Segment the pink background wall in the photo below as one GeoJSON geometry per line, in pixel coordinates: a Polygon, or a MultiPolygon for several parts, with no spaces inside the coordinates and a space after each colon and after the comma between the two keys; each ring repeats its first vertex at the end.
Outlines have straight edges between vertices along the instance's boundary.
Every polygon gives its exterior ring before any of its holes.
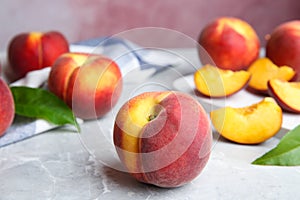
{"type": "MultiPolygon", "coordinates": [[[[253,26],[264,44],[264,36],[271,31],[274,27],[283,22],[294,19],[300,19],[300,0],[147,0],[50,0],[20,0],[16,1],[6,0],[2,0],[0,8],[0,50],[5,50],[11,38],[20,32],[35,31],[59,30],[65,35],[70,42],[74,42],[91,38],[116,34],[133,28],[149,26],[162,27],[178,31],[194,39],[198,37],[199,33],[206,23],[219,16],[231,16],[238,17],[247,21],[253,26]]],[[[175,46],[184,46],[181,41],[175,38],[169,38],[167,39],[158,39],[158,43],[163,46],[171,43],[175,46]]],[[[151,36],[149,34],[145,34],[138,39],[145,41],[151,36]]]]}

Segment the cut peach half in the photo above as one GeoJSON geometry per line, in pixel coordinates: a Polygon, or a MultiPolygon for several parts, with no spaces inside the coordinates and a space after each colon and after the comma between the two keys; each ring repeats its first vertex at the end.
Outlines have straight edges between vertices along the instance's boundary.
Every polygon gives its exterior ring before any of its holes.
{"type": "Polygon", "coordinates": [[[217,132],[218,132],[225,138],[231,141],[242,144],[257,144],[265,141],[273,136],[280,130],[282,123],[282,111],[280,107],[272,97],[266,97],[261,101],[246,107],[238,108],[229,107],[225,107],[215,110],[210,113],[211,120],[217,132]]]}
{"type": "Polygon", "coordinates": [[[278,66],[273,63],[270,59],[266,58],[260,58],[253,62],[248,69],[248,70],[251,74],[251,78],[249,83],[248,86],[255,91],[263,93],[267,93],[268,91],[268,81],[275,78],[277,79],[289,81],[290,80],[295,76],[295,72],[292,67],[286,66],[278,66]]]}
{"type": "Polygon", "coordinates": [[[282,108],[283,109],[287,111],[296,113],[300,113],[300,82],[289,82],[276,79],[273,79],[268,82],[269,93],[278,103],[282,108]]]}
{"type": "Polygon", "coordinates": [[[202,94],[209,97],[224,97],[232,95],[244,88],[247,84],[250,79],[250,73],[246,71],[242,70],[238,71],[226,70],[220,69],[212,65],[206,65],[194,72],[194,82],[197,90],[202,94]]]}

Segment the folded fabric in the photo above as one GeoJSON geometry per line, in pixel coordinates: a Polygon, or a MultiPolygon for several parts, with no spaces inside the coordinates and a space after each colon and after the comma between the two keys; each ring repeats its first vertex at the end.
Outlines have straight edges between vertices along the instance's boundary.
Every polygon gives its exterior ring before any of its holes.
{"type": "Polygon", "coordinates": [[[71,51],[84,51],[89,53],[93,53],[106,55],[115,61],[120,67],[123,75],[129,72],[130,70],[139,68],[143,70],[151,68],[155,68],[158,71],[168,66],[172,66],[178,64],[182,61],[178,55],[174,55],[172,51],[169,51],[165,49],[152,47],[141,47],[127,40],[122,39],[113,37],[106,37],[104,38],[86,41],[81,42],[71,46],[71,51]],[[88,48],[84,49],[82,46],[87,44],[92,46],[94,49],[88,48]]]}
{"type": "MultiPolygon", "coordinates": [[[[70,52],[80,52],[100,54],[107,56],[114,60],[119,66],[123,76],[125,75],[134,69],[144,70],[153,68],[157,71],[162,70],[167,67],[178,64],[181,60],[177,56],[165,50],[160,49],[148,48],[141,47],[129,41],[123,39],[111,37],[104,37],[85,41],[70,45],[70,52]]],[[[51,124],[44,120],[38,119],[33,119],[17,116],[16,116],[13,124],[1,138],[0,136],[0,147],[2,147],[26,139],[57,127],[56,125],[51,124]]],[[[33,71],[27,74],[25,78],[19,80],[11,84],[13,86],[17,86],[40,87],[46,82],[51,68],[49,67],[41,70],[33,71]]]]}

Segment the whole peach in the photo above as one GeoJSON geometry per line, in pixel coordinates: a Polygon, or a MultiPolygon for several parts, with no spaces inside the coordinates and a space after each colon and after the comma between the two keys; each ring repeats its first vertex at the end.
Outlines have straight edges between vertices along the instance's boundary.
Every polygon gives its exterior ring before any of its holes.
{"type": "Polygon", "coordinates": [[[123,105],[116,116],[113,139],[116,150],[121,161],[125,166],[130,174],[138,181],[162,187],[177,187],[187,183],[197,177],[206,165],[210,154],[212,142],[210,122],[206,113],[202,106],[195,99],[184,93],[169,91],[162,92],[147,92],[132,98],[123,105]]]}
{"type": "Polygon", "coordinates": [[[272,60],[275,64],[280,66],[283,65],[287,65],[295,69],[297,78],[295,79],[300,80],[300,56],[299,58],[300,52],[300,20],[294,20],[296,21],[291,21],[283,23],[275,28],[267,41],[266,50],[266,56],[272,60]]]}
{"type": "Polygon", "coordinates": [[[53,65],[51,69],[48,81],[48,89],[55,94],[65,102],[73,111],[76,116],[83,119],[95,119],[100,117],[107,113],[117,102],[120,96],[122,88],[122,76],[119,67],[115,62],[108,58],[103,56],[94,54],[78,53],[66,53],[60,56],[53,65]]]}
{"type": "Polygon", "coordinates": [[[15,111],[13,96],[10,89],[6,83],[0,77],[0,136],[4,135],[6,131],[11,125],[13,121],[14,117],[15,111]]]}
{"type": "Polygon", "coordinates": [[[258,58],[260,49],[260,42],[258,37],[254,29],[246,22],[240,19],[231,17],[220,17],[205,26],[201,32],[198,41],[200,45],[198,49],[199,54],[202,64],[212,64],[222,69],[226,69],[236,71],[240,70],[247,69],[252,62],[258,58]]]}
{"type": "Polygon", "coordinates": [[[14,77],[11,78],[15,80],[21,78],[31,71],[40,69],[51,66],[57,58],[59,56],[64,53],[69,52],[69,44],[65,37],[60,32],[54,31],[44,32],[31,32],[23,33],[19,34],[12,38],[9,44],[8,49],[8,60],[10,65],[11,71],[14,77]]]}

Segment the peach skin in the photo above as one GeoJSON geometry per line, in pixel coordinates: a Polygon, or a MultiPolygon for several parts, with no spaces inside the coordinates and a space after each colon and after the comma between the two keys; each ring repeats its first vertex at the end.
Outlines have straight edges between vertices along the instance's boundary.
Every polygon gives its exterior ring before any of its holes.
{"type": "Polygon", "coordinates": [[[209,64],[215,65],[220,68],[234,71],[243,70],[247,69],[252,62],[258,58],[260,49],[260,42],[258,37],[254,29],[246,22],[240,19],[231,17],[220,17],[205,26],[203,30],[202,30],[198,39],[198,43],[206,50],[211,59],[207,57],[207,53],[204,54],[199,48],[198,51],[202,65],[209,64]],[[210,63],[212,58],[214,63],[210,63]]]}
{"type": "Polygon", "coordinates": [[[60,56],[53,65],[50,72],[48,83],[49,90],[55,94],[60,98],[67,103],[77,117],[84,119],[95,119],[101,117],[111,110],[111,109],[117,102],[120,96],[122,89],[122,79],[121,72],[118,65],[110,59],[101,55],[81,53],[77,53],[66,53],[60,56]]]}
{"type": "Polygon", "coordinates": [[[296,76],[297,76],[295,80],[300,81],[300,56],[299,58],[300,52],[300,20],[296,20],[292,21],[286,22],[276,27],[270,35],[267,41],[266,50],[266,57],[272,60],[275,64],[280,66],[283,65],[287,65],[293,68],[296,72],[296,76]]]}
{"type": "Polygon", "coordinates": [[[6,130],[10,127],[13,122],[14,117],[15,113],[15,109],[13,96],[10,89],[4,80],[0,78],[0,137],[5,134],[6,130]]]}
{"type": "Polygon", "coordinates": [[[19,34],[12,38],[9,44],[8,49],[8,59],[12,76],[11,79],[16,80],[25,76],[30,71],[42,69],[42,68],[52,66],[54,62],[60,55],[64,53],[69,52],[69,44],[65,37],[59,32],[55,31],[44,32],[31,32],[23,33],[19,34]]]}
{"type": "Polygon", "coordinates": [[[205,166],[209,158],[212,142],[212,138],[210,122],[206,112],[200,104],[190,96],[183,93],[171,91],[163,91],[161,92],[147,92],[134,97],[127,101],[121,108],[118,113],[115,121],[113,138],[116,150],[122,163],[124,164],[130,174],[138,181],[162,187],[177,187],[186,184],[198,176],[205,166]]]}

